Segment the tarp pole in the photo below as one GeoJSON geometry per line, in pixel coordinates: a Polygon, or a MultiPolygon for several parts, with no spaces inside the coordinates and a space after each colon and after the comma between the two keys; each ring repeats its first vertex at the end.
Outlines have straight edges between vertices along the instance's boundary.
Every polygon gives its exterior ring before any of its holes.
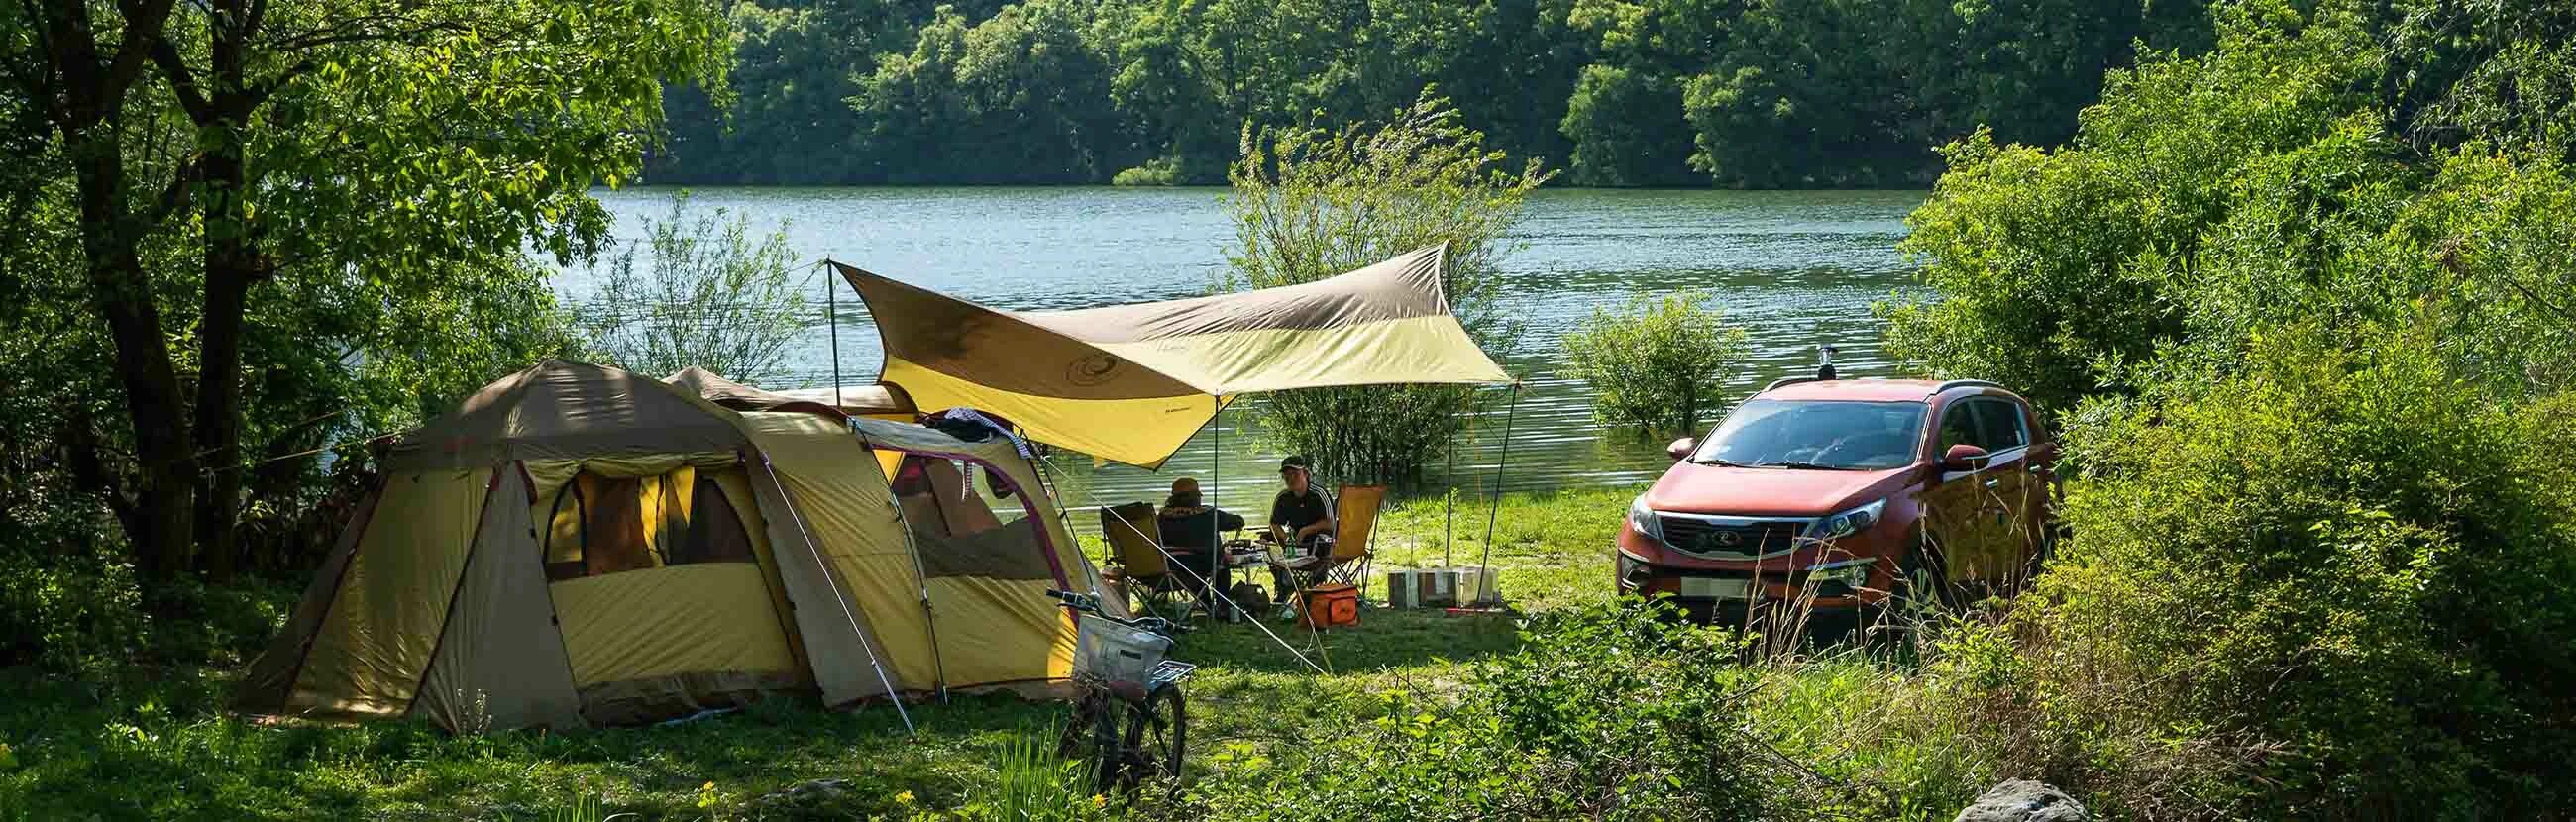
{"type": "MultiPolygon", "coordinates": [[[[1516,379],[1512,384],[1503,433],[1503,448],[1499,457],[1494,477],[1488,521],[1477,580],[1481,586],[1487,577],[1496,521],[1498,517],[1503,478],[1510,451],[1512,425],[1522,385],[1516,379]]],[[[1478,605],[1500,605],[1501,598],[1498,590],[1487,590],[1479,597],[1478,605]]]]}
{"type": "Polygon", "coordinates": [[[1443,479],[1450,486],[1444,494],[1444,507],[1445,517],[1442,568],[1454,567],[1452,544],[1454,540],[1456,463],[1459,446],[1460,432],[1472,424],[1475,388],[1471,386],[1462,395],[1466,401],[1467,421],[1451,432],[1446,468],[1443,479]]]}
{"type": "MultiPolygon", "coordinates": [[[[900,691],[895,688],[883,669],[879,656],[867,640],[867,633],[860,625],[849,605],[835,584],[834,597],[860,641],[862,648],[869,656],[871,665],[907,730],[907,735],[917,735],[917,731],[904,706],[900,691]]],[[[813,556],[828,585],[833,585],[835,578],[831,564],[821,553],[803,519],[794,499],[778,479],[767,455],[764,451],[761,455],[761,469],[787,507],[792,520],[796,524],[800,536],[813,556]]]]}
{"type": "MultiPolygon", "coordinates": [[[[1208,507],[1211,512],[1221,512],[1218,493],[1221,482],[1223,414],[1226,406],[1220,396],[1210,395],[1214,407],[1211,420],[1211,471],[1208,483],[1208,507]]],[[[1207,545],[1221,567],[1227,560],[1224,555],[1220,514],[1212,513],[1210,517],[1211,537],[1207,545]]],[[[1213,596],[1213,581],[1201,577],[1200,581],[1203,594],[1210,594],[1205,601],[1212,607],[1217,605],[1213,596]]]]}
{"type": "Polygon", "coordinates": [[[837,317],[837,289],[832,281],[835,277],[827,276],[822,278],[826,289],[827,301],[827,322],[829,326],[830,352],[835,410],[844,407],[842,388],[843,383],[840,365],[837,337],[838,324],[837,317]]]}

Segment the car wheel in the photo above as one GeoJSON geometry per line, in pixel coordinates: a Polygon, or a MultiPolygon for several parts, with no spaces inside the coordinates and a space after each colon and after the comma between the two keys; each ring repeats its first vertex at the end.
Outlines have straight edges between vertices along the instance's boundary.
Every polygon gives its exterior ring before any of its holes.
{"type": "Polygon", "coordinates": [[[1897,577],[1892,581],[1890,592],[1866,627],[1869,634],[1890,639],[1914,637],[1923,626],[1937,621],[1957,606],[1958,592],[1948,581],[1941,553],[1933,543],[1919,542],[1904,554],[1897,566],[1897,577]]]}

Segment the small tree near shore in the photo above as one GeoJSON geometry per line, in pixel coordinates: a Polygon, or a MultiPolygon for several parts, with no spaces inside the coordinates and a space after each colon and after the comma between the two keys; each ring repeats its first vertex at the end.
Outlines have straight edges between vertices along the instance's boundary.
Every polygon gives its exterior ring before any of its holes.
{"type": "Polygon", "coordinates": [[[1715,410],[1721,402],[1718,380],[1741,366],[1747,350],[1745,330],[1724,324],[1723,312],[1703,308],[1707,294],[1694,290],[1654,298],[1634,296],[1620,312],[1599,308],[1563,341],[1571,364],[1568,372],[1591,386],[1596,417],[1604,423],[1650,431],[1680,431],[1696,428],[1705,410],[1715,410]]]}
{"type": "MultiPolygon", "coordinates": [[[[1484,135],[1466,126],[1451,102],[1426,88],[1416,103],[1383,123],[1244,131],[1241,158],[1231,170],[1228,204],[1239,236],[1221,290],[1248,290],[1317,281],[1430,245],[1448,243],[1444,286],[1452,308],[1471,335],[1490,350],[1509,340],[1516,330],[1496,310],[1502,237],[1519,216],[1527,194],[1552,176],[1534,160],[1516,173],[1502,168],[1503,153],[1484,148],[1484,135]]],[[[1254,413],[1273,445],[1314,457],[1325,477],[1395,483],[1418,478],[1466,424],[1467,388],[1459,386],[1370,386],[1292,391],[1269,395],[1254,413]]]]}
{"type": "Polygon", "coordinates": [[[756,242],[749,235],[748,219],[719,209],[712,215],[689,219],[686,193],[674,197],[668,218],[644,220],[644,238],[630,243],[603,269],[594,267],[598,290],[580,304],[577,315],[603,360],[627,370],[659,378],[694,365],[751,385],[769,385],[787,376],[784,369],[787,347],[801,327],[804,297],[789,279],[795,260],[781,229],[756,242]],[[638,270],[639,252],[649,253],[649,268],[638,270]]]}

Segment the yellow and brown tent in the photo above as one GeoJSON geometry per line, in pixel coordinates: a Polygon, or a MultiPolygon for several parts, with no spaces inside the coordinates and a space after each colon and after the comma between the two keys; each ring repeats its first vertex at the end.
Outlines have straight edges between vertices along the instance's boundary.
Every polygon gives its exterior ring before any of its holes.
{"type": "Polygon", "coordinates": [[[970,407],[1005,417],[1039,440],[1120,462],[1156,468],[1236,395],[1299,388],[1402,383],[1497,384],[1511,381],[1450,314],[1443,285],[1444,246],[1433,246],[1313,283],[1182,300],[1065,311],[1011,311],[986,307],[831,262],[864,300],[880,329],[886,357],[880,383],[898,387],[920,408],[970,407]]]}
{"type": "Polygon", "coordinates": [[[1043,590],[1096,590],[1097,581],[1029,464],[1006,439],[971,443],[919,425],[806,411],[735,411],[710,400],[722,386],[676,379],[672,384],[598,366],[548,361],[486,387],[453,413],[401,439],[386,458],[381,483],[352,520],[282,631],[255,661],[237,694],[236,707],[256,713],[337,717],[418,716],[459,731],[538,726],[565,728],[625,723],[743,703],[773,693],[815,693],[828,705],[944,689],[1053,688],[1070,676],[1072,626],[1043,590]]]}

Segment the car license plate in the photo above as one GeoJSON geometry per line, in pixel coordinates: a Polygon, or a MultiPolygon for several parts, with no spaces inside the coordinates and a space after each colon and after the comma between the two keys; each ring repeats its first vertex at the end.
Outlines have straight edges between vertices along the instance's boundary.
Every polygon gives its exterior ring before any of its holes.
{"type": "Polygon", "coordinates": [[[1691,598],[1746,599],[1749,588],[1749,580],[1696,577],[1683,577],[1681,581],[1680,596],[1691,598]]]}

